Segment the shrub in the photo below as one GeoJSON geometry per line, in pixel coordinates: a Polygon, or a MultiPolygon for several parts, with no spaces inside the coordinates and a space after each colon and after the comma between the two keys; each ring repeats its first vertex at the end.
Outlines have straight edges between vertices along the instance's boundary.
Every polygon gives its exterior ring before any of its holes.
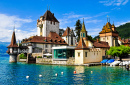
{"type": "Polygon", "coordinates": [[[19,57],[21,59],[27,59],[27,58],[24,53],[21,53],[19,57]]]}
{"type": "Polygon", "coordinates": [[[42,56],[38,56],[37,58],[42,58],[42,56]]]}

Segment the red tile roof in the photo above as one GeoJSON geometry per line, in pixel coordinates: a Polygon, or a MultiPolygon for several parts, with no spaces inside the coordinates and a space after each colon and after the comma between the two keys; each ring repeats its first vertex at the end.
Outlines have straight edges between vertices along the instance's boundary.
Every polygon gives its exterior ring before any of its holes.
{"type": "Polygon", "coordinates": [[[8,45],[8,49],[10,47],[18,47],[18,46],[16,42],[15,32],[13,32],[11,42],[9,46],[8,45]]]}
{"type": "Polygon", "coordinates": [[[68,26],[67,28],[63,34],[62,37],[67,36],[69,35],[70,29],[68,26]]]}
{"type": "Polygon", "coordinates": [[[80,38],[78,45],[75,49],[89,49],[85,44],[83,38],[80,38]]]}
{"type": "Polygon", "coordinates": [[[54,32],[50,32],[48,36],[48,37],[37,36],[33,36],[27,39],[23,39],[25,40],[21,43],[28,43],[26,42],[36,43],[40,43],[53,44],[58,44],[67,45],[67,44],[64,39],[61,38],[58,34],[54,32]]]}
{"type": "Polygon", "coordinates": [[[95,41],[93,44],[94,47],[97,48],[110,48],[109,44],[108,43],[108,42],[99,41],[95,41]]]}

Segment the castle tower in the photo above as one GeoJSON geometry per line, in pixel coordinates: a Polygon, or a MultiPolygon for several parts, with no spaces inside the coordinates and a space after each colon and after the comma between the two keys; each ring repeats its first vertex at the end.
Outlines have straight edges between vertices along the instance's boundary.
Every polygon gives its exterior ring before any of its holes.
{"type": "Polygon", "coordinates": [[[18,46],[16,42],[15,31],[13,31],[11,42],[9,46],[7,47],[8,49],[7,53],[10,55],[9,62],[17,62],[17,58],[18,50],[18,46]]]}
{"type": "Polygon", "coordinates": [[[59,22],[55,17],[53,12],[52,14],[50,10],[47,10],[44,15],[40,17],[40,21],[38,18],[37,23],[37,28],[38,36],[42,36],[47,37],[50,32],[57,32],[55,33],[59,34],[59,22]]]}
{"type": "Polygon", "coordinates": [[[108,43],[110,47],[113,46],[118,46],[118,32],[117,32],[114,24],[114,22],[112,26],[110,23],[111,22],[107,22],[105,26],[103,26],[103,28],[101,32],[99,33],[100,37],[100,41],[108,42],[108,43]]]}

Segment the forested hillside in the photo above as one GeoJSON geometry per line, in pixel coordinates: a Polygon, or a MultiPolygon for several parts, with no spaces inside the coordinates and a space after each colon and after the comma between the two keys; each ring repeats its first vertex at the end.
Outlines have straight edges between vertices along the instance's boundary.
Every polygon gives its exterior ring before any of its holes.
{"type": "Polygon", "coordinates": [[[127,24],[121,25],[118,27],[116,27],[116,29],[119,33],[119,36],[122,38],[126,38],[124,39],[129,38],[130,38],[130,23],[125,23],[127,24]]]}

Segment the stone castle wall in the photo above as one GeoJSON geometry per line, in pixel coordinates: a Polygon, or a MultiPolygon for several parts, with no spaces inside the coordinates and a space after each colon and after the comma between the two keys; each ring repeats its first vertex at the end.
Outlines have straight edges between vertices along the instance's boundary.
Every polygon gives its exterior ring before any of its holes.
{"type": "Polygon", "coordinates": [[[50,58],[36,58],[36,63],[41,64],[56,64],[69,65],[74,65],[75,63],[75,59],[71,57],[69,59],[65,60],[54,60],[50,58]]]}

